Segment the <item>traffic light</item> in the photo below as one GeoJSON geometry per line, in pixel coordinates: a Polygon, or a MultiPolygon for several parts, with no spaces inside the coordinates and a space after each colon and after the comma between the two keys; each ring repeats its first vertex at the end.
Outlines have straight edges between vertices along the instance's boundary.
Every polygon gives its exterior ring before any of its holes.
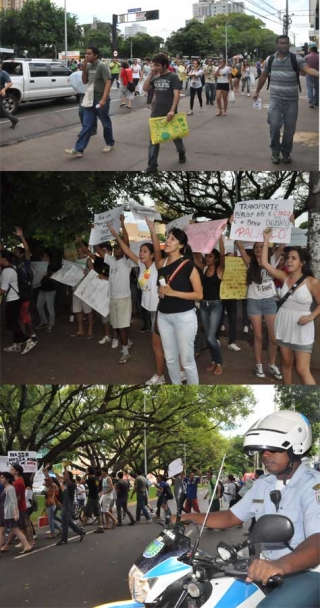
{"type": "Polygon", "coordinates": [[[154,20],[159,19],[159,10],[152,10],[150,11],[146,11],[145,16],[146,21],[150,20],[154,20]]]}

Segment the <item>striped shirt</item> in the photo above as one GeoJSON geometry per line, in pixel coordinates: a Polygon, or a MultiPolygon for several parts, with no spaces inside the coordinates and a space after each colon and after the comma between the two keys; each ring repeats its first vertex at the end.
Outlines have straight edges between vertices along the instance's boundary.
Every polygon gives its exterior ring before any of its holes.
{"type": "MultiPolygon", "coordinates": [[[[299,97],[299,90],[296,72],[293,70],[290,54],[281,59],[278,57],[278,53],[276,53],[272,64],[270,80],[270,97],[274,97],[286,100],[297,100],[299,97]]],[[[296,58],[298,67],[300,71],[307,65],[305,60],[301,57],[297,55],[296,58]]],[[[264,74],[269,75],[268,65],[269,57],[265,60],[264,74]]]]}

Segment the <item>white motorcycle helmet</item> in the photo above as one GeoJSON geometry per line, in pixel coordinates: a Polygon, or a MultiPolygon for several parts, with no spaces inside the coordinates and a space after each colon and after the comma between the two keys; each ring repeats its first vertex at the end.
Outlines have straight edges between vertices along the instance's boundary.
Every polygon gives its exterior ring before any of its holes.
{"type": "Polygon", "coordinates": [[[256,452],[260,452],[267,450],[278,452],[282,452],[287,451],[290,461],[297,461],[307,454],[312,444],[312,435],[311,426],[307,418],[302,414],[298,412],[290,410],[281,410],[268,415],[254,423],[245,434],[243,446],[245,453],[252,455],[256,452]]]}

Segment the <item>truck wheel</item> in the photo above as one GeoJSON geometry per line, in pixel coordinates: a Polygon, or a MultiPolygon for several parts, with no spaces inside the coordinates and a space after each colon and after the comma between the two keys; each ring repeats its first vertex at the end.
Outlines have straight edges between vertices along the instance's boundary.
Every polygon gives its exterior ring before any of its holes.
{"type": "Polygon", "coordinates": [[[12,114],[14,114],[17,112],[19,105],[19,101],[16,96],[9,91],[3,99],[2,104],[5,109],[12,114]]]}

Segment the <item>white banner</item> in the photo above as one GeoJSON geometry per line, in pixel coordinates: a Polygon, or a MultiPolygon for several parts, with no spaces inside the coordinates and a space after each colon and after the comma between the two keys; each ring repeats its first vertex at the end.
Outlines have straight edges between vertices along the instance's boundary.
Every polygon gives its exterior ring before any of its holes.
{"type": "Polygon", "coordinates": [[[86,276],[76,290],[74,294],[95,310],[105,317],[109,314],[109,280],[100,279],[97,273],[92,269],[86,276]]]}
{"type": "Polygon", "coordinates": [[[234,220],[231,225],[230,238],[239,241],[263,242],[263,229],[271,227],[272,229],[271,241],[278,243],[290,243],[292,225],[290,221],[290,217],[293,212],[294,200],[258,200],[256,201],[245,201],[236,203],[234,210],[234,220]]]}
{"type": "Polygon", "coordinates": [[[48,266],[48,262],[38,261],[40,262],[31,262],[31,267],[33,275],[33,278],[32,285],[34,288],[39,287],[42,279],[45,275],[47,271],[48,266]]]}
{"type": "Polygon", "coordinates": [[[10,465],[8,465],[8,456],[0,456],[0,472],[9,471],[10,471],[10,465]]]}
{"type": "Polygon", "coordinates": [[[51,276],[51,278],[61,283],[74,287],[83,279],[84,275],[84,267],[74,263],[64,260],[62,268],[51,276]]]}
{"type": "Polygon", "coordinates": [[[119,233],[120,229],[120,216],[124,210],[123,206],[118,206],[120,207],[98,214],[94,214],[94,229],[93,227],[90,234],[89,243],[91,245],[97,245],[106,241],[110,240],[114,240],[114,238],[110,231],[107,224],[110,223],[116,232],[119,233]]]}
{"type": "Polygon", "coordinates": [[[177,458],[179,459],[176,459],[169,464],[168,473],[168,478],[174,477],[174,476],[179,474],[183,471],[184,467],[183,462],[181,458],[177,458]]]}
{"type": "Polygon", "coordinates": [[[170,222],[166,225],[166,234],[168,234],[173,227],[182,229],[180,230],[185,230],[185,229],[190,223],[193,217],[192,213],[191,215],[186,215],[175,219],[170,222]]]}
{"type": "Polygon", "coordinates": [[[41,467],[35,474],[33,480],[33,488],[40,488],[45,485],[44,484],[45,476],[43,472],[43,467],[41,467]]]}
{"type": "Polygon", "coordinates": [[[135,220],[144,220],[147,218],[152,221],[162,221],[161,214],[154,209],[150,207],[146,207],[130,201],[129,206],[135,220]]]}
{"type": "Polygon", "coordinates": [[[20,451],[8,451],[8,461],[9,465],[20,464],[23,468],[23,473],[35,473],[37,470],[37,452],[33,451],[20,451]]]}
{"type": "Polygon", "coordinates": [[[307,245],[308,238],[307,234],[307,230],[302,229],[297,227],[292,227],[291,236],[290,246],[297,246],[306,247],[307,245]]]}

